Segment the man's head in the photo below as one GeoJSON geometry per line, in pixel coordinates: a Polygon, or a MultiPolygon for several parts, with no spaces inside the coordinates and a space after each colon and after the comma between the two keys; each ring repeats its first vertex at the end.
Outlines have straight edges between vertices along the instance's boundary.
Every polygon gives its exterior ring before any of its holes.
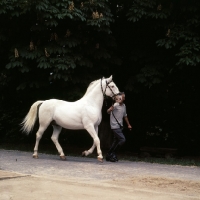
{"type": "Polygon", "coordinates": [[[115,101],[119,103],[123,103],[123,102],[125,99],[125,93],[123,92],[121,92],[115,97],[115,101]]]}
{"type": "Polygon", "coordinates": [[[119,95],[121,95],[124,102],[125,98],[125,93],[124,92],[120,92],[119,95]]]}

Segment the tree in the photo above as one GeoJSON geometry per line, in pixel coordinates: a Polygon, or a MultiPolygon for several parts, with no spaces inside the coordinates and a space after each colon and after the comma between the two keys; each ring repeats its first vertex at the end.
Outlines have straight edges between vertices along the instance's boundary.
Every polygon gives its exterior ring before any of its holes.
{"type": "MultiPolygon", "coordinates": [[[[14,95],[16,102],[17,117],[23,109],[28,109],[33,101],[40,99],[57,98],[69,100],[76,100],[82,96],[90,82],[102,76],[114,75],[114,79],[121,91],[125,91],[127,95],[126,103],[130,120],[134,126],[133,130],[136,133],[130,141],[130,148],[139,147],[145,145],[180,147],[184,150],[184,146],[197,147],[200,139],[199,130],[199,93],[200,89],[199,78],[199,45],[200,33],[199,28],[200,12],[199,1],[177,0],[163,0],[159,1],[155,0],[150,1],[146,0],[118,0],[114,1],[100,0],[75,1],[59,0],[50,1],[46,0],[36,0],[20,1],[14,0],[7,1],[1,0],[0,5],[0,21],[2,25],[0,29],[0,53],[1,57],[0,78],[1,101],[10,106],[14,95]]],[[[15,111],[14,106],[9,113],[15,111]]],[[[4,116],[1,120],[9,119],[4,116]]]]}
{"type": "Polygon", "coordinates": [[[114,54],[116,44],[111,32],[110,25],[113,23],[112,14],[107,0],[90,0],[84,1],[76,0],[72,1],[66,0],[26,0],[13,0],[7,1],[2,0],[0,3],[0,21],[2,26],[0,28],[0,49],[1,57],[0,76],[1,106],[0,110],[3,114],[0,119],[0,124],[5,124],[1,130],[4,134],[1,135],[2,138],[13,138],[12,141],[19,141],[21,137],[16,134],[19,128],[19,124],[27,112],[33,102],[39,99],[57,98],[72,101],[79,99],[84,93],[89,83],[94,80],[103,76],[110,75],[110,68],[120,63],[119,59],[114,54]],[[13,127],[8,131],[6,127],[13,127]]]}
{"type": "Polygon", "coordinates": [[[27,88],[49,88],[50,83],[52,85],[51,90],[53,88],[70,86],[77,82],[85,87],[95,78],[99,78],[99,74],[108,73],[110,64],[120,62],[114,57],[113,50],[116,44],[111,34],[110,25],[113,21],[111,12],[109,8],[107,0],[99,0],[101,1],[91,0],[82,2],[78,0],[77,1],[59,0],[50,1],[46,0],[40,1],[22,1],[10,0],[12,1],[1,1],[1,8],[0,12],[2,25],[0,32],[1,51],[4,58],[1,67],[3,73],[2,78],[6,76],[7,83],[11,84],[19,90],[27,88]]]}
{"type": "MultiPolygon", "coordinates": [[[[148,133],[152,133],[153,137],[162,136],[164,141],[169,142],[168,145],[181,146],[185,152],[187,146],[191,150],[196,151],[200,137],[198,133],[199,127],[195,120],[200,118],[199,114],[194,115],[199,108],[199,99],[198,95],[200,88],[198,79],[200,58],[199,56],[200,36],[199,26],[200,22],[200,5],[199,1],[190,1],[186,0],[182,1],[177,0],[167,1],[157,1],[135,0],[127,15],[129,21],[133,23],[135,33],[133,37],[137,38],[136,44],[141,46],[132,49],[132,64],[138,71],[135,76],[129,77],[127,88],[138,90],[141,86],[145,99],[142,101],[145,108],[143,113],[146,118],[147,133],[143,136],[149,138],[148,133]],[[150,88],[145,90],[138,82],[150,88]]],[[[156,140],[152,141],[155,145],[156,140]]],[[[157,140],[159,145],[161,141],[157,140]]],[[[144,96],[140,93],[140,97],[144,96]]]]}
{"type": "MultiPolygon", "coordinates": [[[[148,38],[153,37],[157,47],[163,47],[168,51],[165,51],[168,56],[168,60],[172,60],[173,64],[171,67],[167,66],[169,73],[173,70],[187,66],[195,66],[199,65],[200,61],[200,57],[199,53],[200,49],[200,27],[199,23],[200,15],[199,8],[200,10],[200,2],[195,0],[191,1],[186,0],[182,1],[177,0],[167,1],[163,0],[161,1],[157,1],[135,0],[132,6],[127,15],[128,16],[128,20],[135,23],[139,23],[144,25],[148,31],[149,36],[148,38]],[[152,36],[156,34],[156,37],[152,36]]],[[[144,67],[138,77],[139,82],[146,82],[147,77],[158,76],[159,72],[157,71],[155,67],[149,69],[148,67],[144,67]],[[148,70],[150,73],[149,75],[148,70]]],[[[149,86],[155,83],[160,83],[161,79],[157,78],[152,80],[149,86]]],[[[165,63],[170,66],[172,62],[168,64],[164,58],[165,63]]],[[[160,60],[163,60],[159,53],[160,60]]],[[[162,72],[159,76],[163,77],[162,72]]]]}

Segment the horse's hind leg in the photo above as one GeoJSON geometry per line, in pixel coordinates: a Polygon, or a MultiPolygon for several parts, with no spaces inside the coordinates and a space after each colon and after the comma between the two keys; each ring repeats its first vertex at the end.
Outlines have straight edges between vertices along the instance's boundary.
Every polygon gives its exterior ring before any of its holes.
{"type": "Polygon", "coordinates": [[[58,141],[58,138],[60,133],[62,129],[62,127],[61,126],[53,125],[53,134],[51,138],[55,145],[60,155],[60,158],[64,160],[66,160],[65,153],[64,155],[63,150],[58,141]]]}
{"type": "Polygon", "coordinates": [[[35,145],[34,150],[33,158],[38,158],[38,148],[40,140],[41,139],[43,134],[46,129],[46,127],[44,127],[40,125],[40,126],[36,134],[36,141],[35,145]]]}

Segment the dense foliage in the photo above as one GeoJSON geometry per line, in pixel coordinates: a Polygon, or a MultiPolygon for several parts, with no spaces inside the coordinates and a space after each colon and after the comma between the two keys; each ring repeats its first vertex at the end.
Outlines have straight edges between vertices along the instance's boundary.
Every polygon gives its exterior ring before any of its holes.
{"type": "MultiPolygon", "coordinates": [[[[1,100],[0,134],[4,141],[18,141],[19,123],[33,102],[39,99],[59,98],[71,101],[79,99],[84,93],[90,82],[103,76],[114,75],[114,80],[121,90],[126,92],[126,102],[129,118],[133,127],[132,134],[125,133],[127,137],[127,148],[134,151],[145,145],[150,146],[173,147],[188,152],[196,153],[200,152],[199,144],[200,140],[199,125],[199,94],[200,86],[199,82],[200,50],[200,2],[196,0],[151,0],[125,0],[91,0],[85,1],[51,0],[0,0],[0,7],[0,90],[1,100]]],[[[109,134],[109,119],[103,106],[103,125],[107,124],[106,133],[100,130],[101,139],[105,140],[104,134],[109,134]]],[[[20,139],[25,140],[25,135],[20,139]]]]}

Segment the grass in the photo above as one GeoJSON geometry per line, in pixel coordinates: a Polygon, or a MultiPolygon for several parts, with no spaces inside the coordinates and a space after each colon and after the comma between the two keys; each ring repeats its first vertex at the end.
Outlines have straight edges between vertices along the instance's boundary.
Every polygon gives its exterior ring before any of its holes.
{"type": "MultiPolygon", "coordinates": [[[[145,162],[150,163],[165,164],[172,165],[191,166],[200,166],[200,156],[194,157],[183,157],[165,158],[159,157],[161,158],[153,157],[141,157],[131,152],[127,152],[123,151],[125,152],[121,152],[118,156],[120,160],[125,160],[135,162],[145,162]]],[[[33,152],[34,145],[32,144],[0,144],[0,149],[11,150],[25,151],[29,152],[33,152]]],[[[83,148],[68,145],[66,148],[64,145],[63,149],[67,156],[81,157],[81,152],[88,148],[82,147],[83,148]]],[[[58,153],[54,145],[55,144],[49,145],[41,144],[39,147],[39,152],[47,154],[58,155],[58,153]]],[[[88,156],[90,158],[96,158],[96,151],[95,149],[94,153],[88,156]]],[[[105,158],[106,154],[103,154],[104,158],[105,158]]],[[[107,150],[103,150],[104,153],[107,150]]]]}

